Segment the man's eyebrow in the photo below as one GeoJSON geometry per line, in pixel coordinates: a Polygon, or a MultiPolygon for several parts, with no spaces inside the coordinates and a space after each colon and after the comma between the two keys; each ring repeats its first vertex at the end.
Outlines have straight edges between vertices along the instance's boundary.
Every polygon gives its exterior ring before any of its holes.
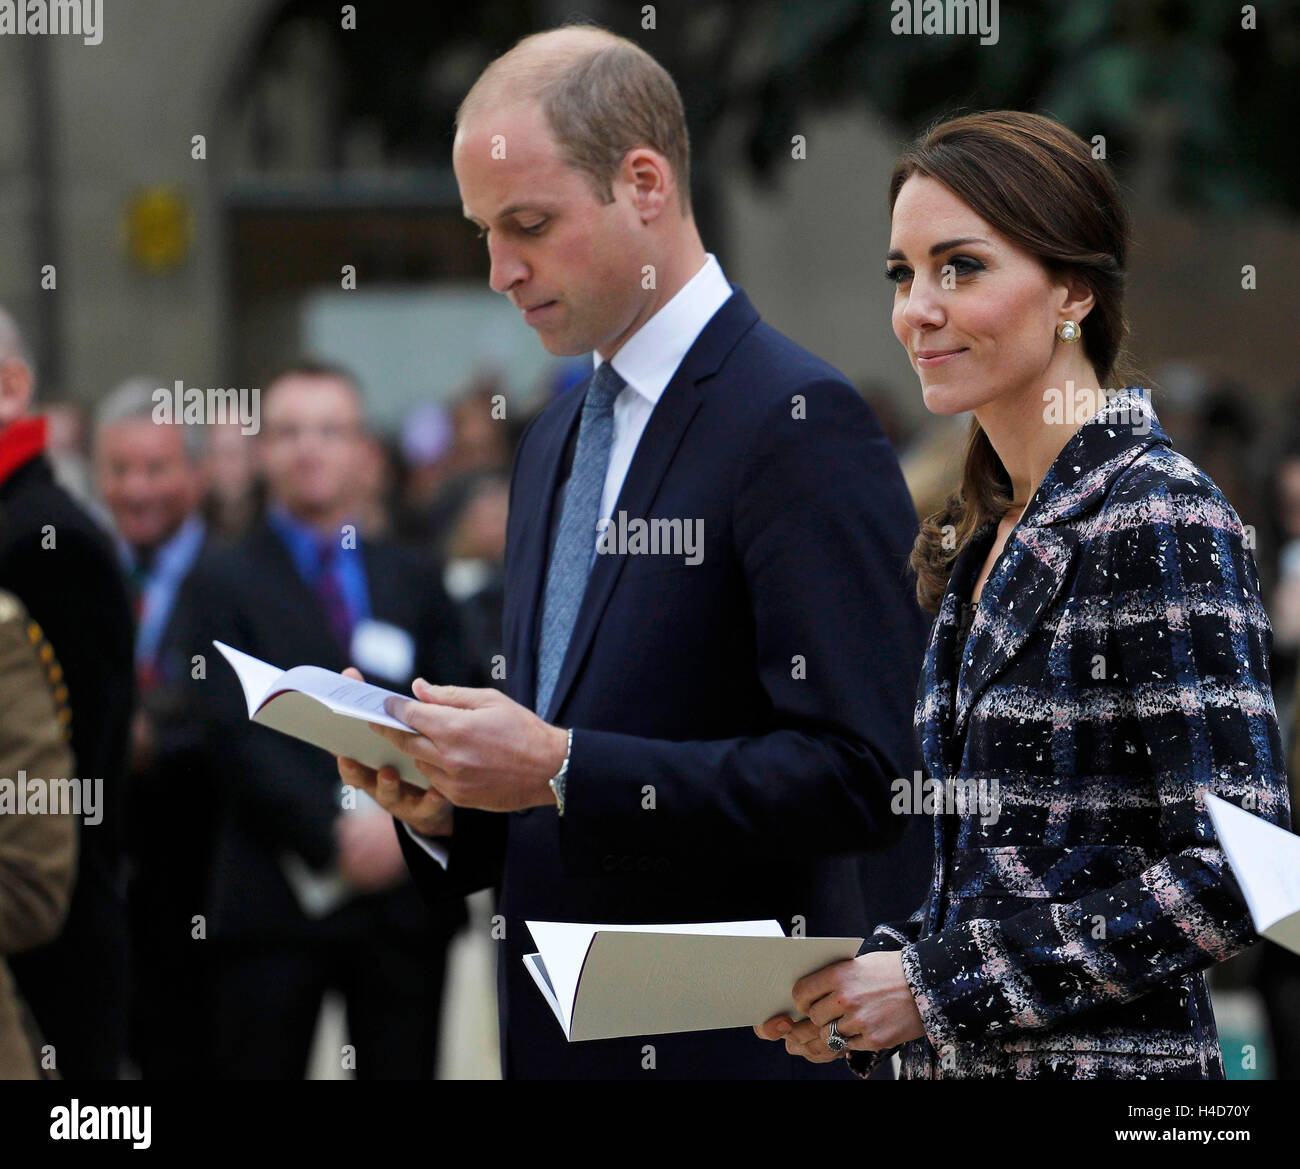
{"type": "MultiPolygon", "coordinates": [[[[988,241],[980,237],[962,237],[936,243],[929,250],[929,255],[933,257],[957,247],[974,243],[986,245],[988,241]]],[[[895,249],[887,253],[887,260],[902,260],[906,258],[902,251],[895,249]]]]}
{"type": "MultiPolygon", "coordinates": [[[[496,219],[503,219],[511,215],[517,214],[523,211],[539,211],[545,213],[546,209],[537,204],[524,202],[512,204],[502,209],[497,215],[496,219]]],[[[479,222],[476,217],[463,208],[463,216],[473,222],[479,222]]]]}

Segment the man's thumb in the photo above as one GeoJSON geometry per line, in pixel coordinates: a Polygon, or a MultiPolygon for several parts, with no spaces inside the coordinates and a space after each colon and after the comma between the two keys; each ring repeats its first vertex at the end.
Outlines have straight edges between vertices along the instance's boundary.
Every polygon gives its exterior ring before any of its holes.
{"type": "Polygon", "coordinates": [[[435,704],[467,709],[477,708],[483,705],[491,691],[466,687],[446,685],[433,685],[418,677],[412,687],[415,697],[421,701],[435,704]]]}

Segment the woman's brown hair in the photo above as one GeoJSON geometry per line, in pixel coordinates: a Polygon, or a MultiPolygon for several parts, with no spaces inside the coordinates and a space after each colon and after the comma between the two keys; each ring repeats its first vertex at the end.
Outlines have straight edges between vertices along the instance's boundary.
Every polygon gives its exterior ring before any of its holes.
{"type": "MultiPolygon", "coordinates": [[[[1068,128],[1046,116],[1007,110],[963,115],[938,123],[908,147],[897,162],[888,187],[891,214],[905,180],[919,174],[940,181],[1004,237],[1039,259],[1052,274],[1074,273],[1092,292],[1096,300],[1082,329],[1082,344],[1103,388],[1121,373],[1126,327],[1123,304],[1130,222],[1108,167],[1093,156],[1089,146],[1068,128]]],[[[985,522],[1002,518],[1012,501],[1009,476],[977,420],[972,418],[959,485],[939,511],[923,519],[911,556],[920,606],[937,613],[957,554],[985,522]]]]}

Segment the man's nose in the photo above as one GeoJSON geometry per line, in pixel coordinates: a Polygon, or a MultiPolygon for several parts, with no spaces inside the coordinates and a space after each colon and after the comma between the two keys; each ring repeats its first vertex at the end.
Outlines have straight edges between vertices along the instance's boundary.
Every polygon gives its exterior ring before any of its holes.
{"type": "Polygon", "coordinates": [[[506,243],[489,235],[490,278],[489,284],[493,291],[504,294],[528,276],[528,270],[526,265],[514,250],[506,243]]]}

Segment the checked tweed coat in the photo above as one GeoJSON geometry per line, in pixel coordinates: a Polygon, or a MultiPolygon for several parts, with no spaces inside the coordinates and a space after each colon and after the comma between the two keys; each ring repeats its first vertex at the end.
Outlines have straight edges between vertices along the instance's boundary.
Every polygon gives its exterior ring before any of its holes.
{"type": "MultiPolygon", "coordinates": [[[[915,712],[928,777],[961,783],[998,780],[998,801],[984,811],[961,800],[934,815],[935,863],[927,900],[908,921],[878,926],[862,951],[899,949],[927,1034],[901,1047],[903,1078],[1223,1078],[1224,1066],[1203,971],[1257,940],[1242,897],[1217,843],[1199,790],[1207,789],[1287,828],[1290,822],[1285,770],[1269,679],[1270,626],[1260,600],[1256,569],[1238,516],[1206,474],[1173,450],[1141,390],[1124,390],[1070,438],[1029,503],[987,580],[964,651],[957,645],[958,614],[993,543],[995,524],[987,524],[960,554],[931,632],[915,712]]],[[[850,1066],[863,1075],[882,1055],[853,1053],[850,1066]]]]}

